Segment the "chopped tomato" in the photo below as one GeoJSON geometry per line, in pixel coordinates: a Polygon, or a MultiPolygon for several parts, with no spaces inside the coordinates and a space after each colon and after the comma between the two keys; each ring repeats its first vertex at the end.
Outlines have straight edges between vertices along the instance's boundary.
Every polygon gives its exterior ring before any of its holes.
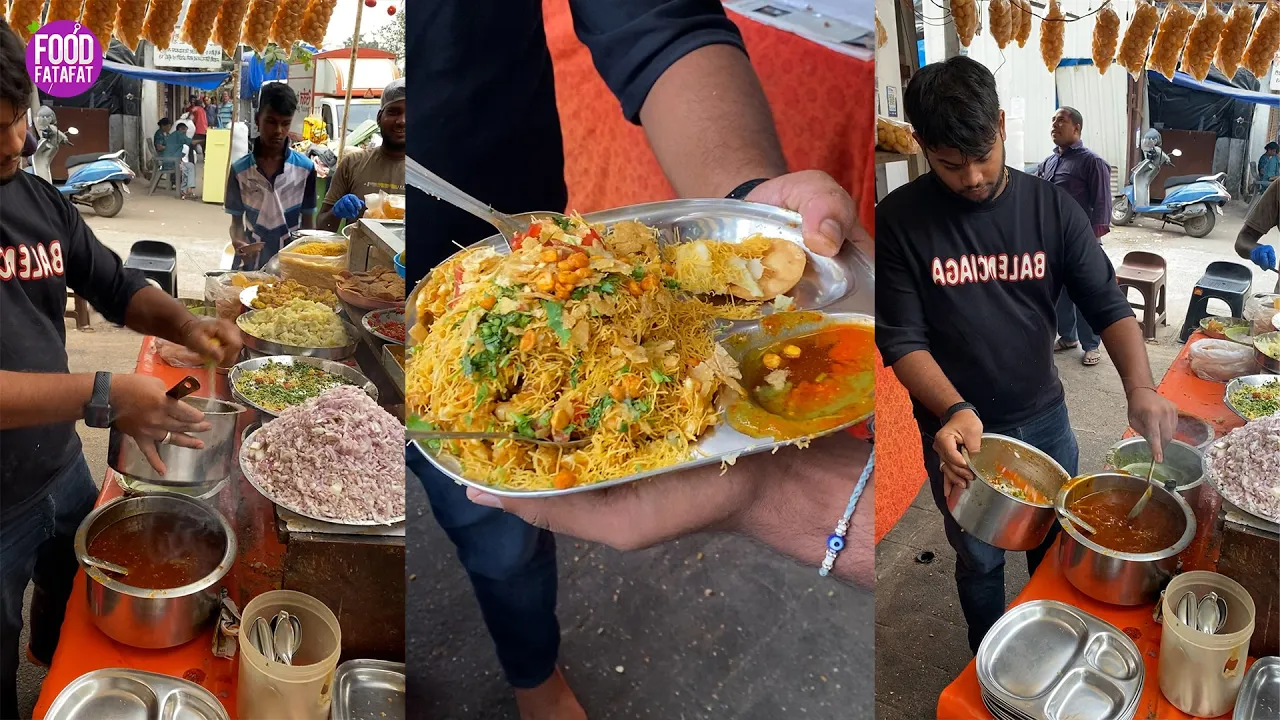
{"type": "Polygon", "coordinates": [[[595,242],[600,240],[600,237],[596,231],[592,227],[583,239],[583,245],[589,246],[593,246],[595,242]]]}
{"type": "Polygon", "coordinates": [[[529,237],[534,238],[538,238],[541,233],[541,225],[538,223],[532,223],[530,227],[528,234],[529,237]]]}
{"type": "Polygon", "coordinates": [[[512,246],[513,250],[517,250],[521,249],[522,244],[526,237],[524,233],[520,232],[516,232],[513,236],[512,241],[512,246]]]}
{"type": "Polygon", "coordinates": [[[460,297],[460,289],[463,282],[463,270],[460,265],[455,267],[454,274],[453,294],[454,298],[460,297]]]}

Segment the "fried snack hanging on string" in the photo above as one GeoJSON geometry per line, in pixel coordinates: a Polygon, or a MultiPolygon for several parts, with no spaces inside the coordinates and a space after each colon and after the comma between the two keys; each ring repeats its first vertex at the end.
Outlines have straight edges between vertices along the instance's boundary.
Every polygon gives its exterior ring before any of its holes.
{"type": "Polygon", "coordinates": [[[1172,80],[1187,37],[1196,16],[1179,1],[1175,1],[1168,4],[1151,51],[1148,66],[1160,73],[1168,79],[1172,80]]]}
{"type": "Polygon", "coordinates": [[[1254,29],[1241,61],[1243,66],[1257,78],[1266,78],[1277,50],[1280,49],[1280,7],[1275,0],[1268,0],[1262,13],[1254,29]]]}
{"type": "Polygon", "coordinates": [[[1227,17],[1211,0],[1204,0],[1201,10],[1189,34],[1186,46],[1183,53],[1182,64],[1183,70],[1202,82],[1208,75],[1215,50],[1219,42],[1227,17]]]}
{"type": "Polygon", "coordinates": [[[259,52],[264,51],[268,44],[268,35],[279,4],[279,0],[252,0],[245,18],[241,39],[244,44],[259,52]]]}
{"type": "Polygon", "coordinates": [[[1105,74],[1114,60],[1119,37],[1120,19],[1109,3],[1096,16],[1092,40],[1092,58],[1100,74],[1105,74]]]}
{"type": "Polygon", "coordinates": [[[280,0],[273,24],[270,33],[270,39],[283,50],[289,51],[298,38],[303,15],[307,7],[307,0],[280,0]]]}
{"type": "Polygon", "coordinates": [[[1228,79],[1233,78],[1240,65],[1241,59],[1246,49],[1254,19],[1254,12],[1252,7],[1242,0],[1235,0],[1227,19],[1216,49],[1214,63],[1228,79]]]}
{"type": "Polygon", "coordinates": [[[214,42],[229,55],[234,55],[240,43],[241,31],[250,0],[223,0],[217,16],[213,37],[214,42]]]}
{"type": "Polygon", "coordinates": [[[24,42],[28,40],[32,34],[27,27],[33,23],[39,23],[44,1],[40,0],[14,0],[9,8],[7,18],[8,24],[21,38],[24,42]]]}
{"type": "MultiPolygon", "coordinates": [[[[303,15],[299,37],[305,42],[319,48],[323,43],[332,14],[338,0],[310,0],[303,15]]],[[[884,33],[884,29],[879,23],[877,14],[877,49],[884,43],[879,39],[884,33]]]]}
{"type": "Polygon", "coordinates": [[[205,52],[209,39],[212,35],[219,11],[219,0],[191,0],[182,28],[180,37],[182,41],[190,45],[201,55],[205,52]]]}
{"type": "Polygon", "coordinates": [[[44,22],[45,24],[59,20],[64,20],[77,21],[80,16],[83,3],[83,0],[51,0],[44,22]]]}
{"type": "Polygon", "coordinates": [[[1135,79],[1144,69],[1152,36],[1156,30],[1160,19],[1159,13],[1153,4],[1140,0],[1121,42],[1116,61],[1122,67],[1129,71],[1135,79]]]}
{"type": "Polygon", "coordinates": [[[950,10],[954,26],[961,46],[969,47],[977,31],[978,19],[976,0],[950,0],[950,10]]]}
{"type": "Polygon", "coordinates": [[[1019,48],[1024,47],[1029,39],[1032,29],[1032,14],[1029,0],[1015,0],[1015,6],[1019,12],[1020,22],[1016,37],[1019,48]]]}
{"type": "Polygon", "coordinates": [[[1063,55],[1065,31],[1065,16],[1057,0],[1051,0],[1047,13],[1041,24],[1040,48],[1043,62],[1050,73],[1054,73],[1063,55]]]}
{"type": "Polygon", "coordinates": [[[85,0],[80,20],[81,25],[92,32],[98,39],[104,53],[108,49],[113,33],[118,0],[85,0]]]}
{"type": "Polygon", "coordinates": [[[119,0],[114,26],[114,34],[130,51],[136,50],[141,34],[148,8],[148,0],[119,0]]]}
{"type": "Polygon", "coordinates": [[[920,149],[912,135],[912,130],[910,125],[878,116],[876,120],[876,147],[882,150],[907,155],[913,155],[919,153],[920,149]]]}
{"type": "Polygon", "coordinates": [[[142,30],[142,38],[147,40],[161,50],[168,49],[182,9],[182,0],[152,0],[142,30]]]}
{"type": "Polygon", "coordinates": [[[1012,13],[1009,0],[990,0],[988,7],[989,25],[990,32],[998,47],[1002,50],[1011,42],[1014,36],[1012,13]]]}

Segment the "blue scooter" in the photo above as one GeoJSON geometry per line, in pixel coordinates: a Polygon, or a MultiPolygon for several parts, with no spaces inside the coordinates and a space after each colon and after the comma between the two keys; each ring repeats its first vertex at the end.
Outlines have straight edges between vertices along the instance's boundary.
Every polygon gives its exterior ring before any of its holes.
{"type": "MultiPolygon", "coordinates": [[[[1188,235],[1199,239],[1207,236],[1215,226],[1217,216],[1223,214],[1223,206],[1232,198],[1222,182],[1226,172],[1208,176],[1174,176],[1166,179],[1164,199],[1157,205],[1150,202],[1150,184],[1163,166],[1173,166],[1173,162],[1160,146],[1160,134],[1152,128],[1144,136],[1141,144],[1143,159],[1133,171],[1131,184],[1125,187],[1123,193],[1114,197],[1111,215],[1112,224],[1129,225],[1138,214],[1181,226],[1188,235]]],[[[1176,157],[1181,155],[1181,151],[1175,148],[1171,153],[1176,157]]]]}
{"type": "Polygon", "coordinates": [[[62,186],[52,182],[50,167],[52,159],[62,144],[73,145],[68,136],[78,134],[77,128],[68,128],[68,133],[63,133],[52,123],[43,128],[29,171],[47,180],[74,203],[92,207],[97,215],[104,217],[113,217],[123,209],[125,194],[129,193],[128,185],[136,176],[124,159],[124,149],[110,154],[93,153],[69,156],[66,161],[68,178],[62,186]]]}

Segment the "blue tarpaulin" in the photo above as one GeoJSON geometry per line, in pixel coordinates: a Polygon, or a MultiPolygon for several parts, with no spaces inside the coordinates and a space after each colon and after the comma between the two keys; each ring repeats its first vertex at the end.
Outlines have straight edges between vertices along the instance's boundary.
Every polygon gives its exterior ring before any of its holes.
{"type": "Polygon", "coordinates": [[[241,99],[248,99],[255,98],[265,82],[272,81],[282,81],[288,79],[289,64],[285,62],[276,62],[268,70],[261,56],[255,53],[244,58],[241,66],[242,70],[240,95],[241,99]]]}
{"type": "MultiPolygon", "coordinates": [[[[1229,85],[1216,82],[1206,82],[1198,81],[1184,72],[1177,71],[1171,84],[1184,88],[1226,96],[1237,100],[1254,104],[1275,107],[1280,107],[1280,95],[1276,95],[1248,90],[1234,85],[1229,85]]],[[[1164,81],[1164,77],[1152,70],[1148,70],[1148,77],[1158,77],[1164,81]]]]}
{"type": "Polygon", "coordinates": [[[225,81],[229,74],[225,72],[181,72],[144,68],[109,60],[103,60],[103,69],[134,78],[190,87],[205,90],[215,90],[225,81]]]}

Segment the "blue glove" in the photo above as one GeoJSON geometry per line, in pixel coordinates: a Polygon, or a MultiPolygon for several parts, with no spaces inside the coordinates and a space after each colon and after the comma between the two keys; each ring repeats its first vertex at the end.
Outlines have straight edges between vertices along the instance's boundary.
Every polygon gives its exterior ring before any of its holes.
{"type": "Polygon", "coordinates": [[[1262,244],[1252,250],[1250,254],[1251,261],[1265,270],[1273,270],[1277,269],[1277,257],[1274,248],[1268,245],[1262,244]]]}
{"type": "Polygon", "coordinates": [[[351,220],[359,217],[365,208],[364,201],[354,194],[347,194],[340,198],[333,206],[333,212],[336,217],[346,220],[351,220]]]}

